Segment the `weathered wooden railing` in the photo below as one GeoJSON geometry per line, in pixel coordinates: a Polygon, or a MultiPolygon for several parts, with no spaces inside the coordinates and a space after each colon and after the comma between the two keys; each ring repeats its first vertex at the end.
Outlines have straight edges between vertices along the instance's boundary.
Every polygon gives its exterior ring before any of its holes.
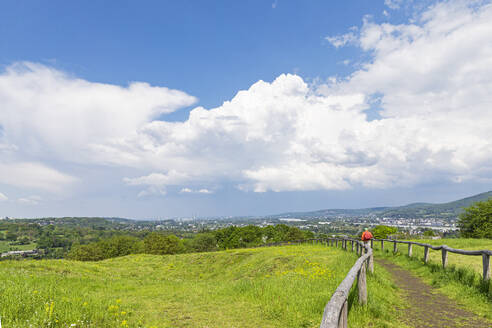
{"type": "Polygon", "coordinates": [[[335,242],[336,248],[340,240],[343,249],[347,250],[347,243],[351,241],[351,249],[353,252],[355,244],[357,254],[361,256],[352,267],[345,278],[337,288],[329,301],[325,307],[321,323],[319,328],[346,328],[348,321],[348,297],[351,289],[357,277],[358,297],[359,304],[363,305],[367,304],[367,296],[366,269],[373,273],[374,269],[373,252],[369,246],[358,240],[347,238],[326,238],[326,244],[335,242]]]}
{"type": "Polygon", "coordinates": [[[311,243],[315,244],[320,243],[325,245],[338,247],[340,242],[342,249],[348,250],[347,243],[351,243],[350,251],[356,251],[359,256],[359,258],[352,267],[345,278],[338,287],[325,307],[321,323],[319,328],[346,328],[348,321],[348,298],[351,288],[357,278],[358,298],[359,304],[363,305],[367,304],[367,294],[366,271],[374,273],[374,262],[372,249],[368,244],[367,246],[360,240],[349,238],[325,238],[323,239],[312,239],[290,242],[281,242],[261,245],[260,247],[269,246],[280,246],[304,243],[311,243]]]}
{"type": "Polygon", "coordinates": [[[388,242],[393,244],[393,252],[396,253],[398,252],[398,248],[397,244],[408,244],[408,256],[411,257],[413,252],[413,245],[421,246],[424,247],[424,263],[427,263],[429,258],[429,250],[441,250],[442,266],[446,268],[448,260],[448,252],[464,255],[473,256],[482,256],[483,268],[483,273],[482,277],[485,282],[491,278],[490,265],[490,257],[492,254],[492,250],[475,250],[473,251],[457,249],[452,248],[445,245],[435,246],[428,244],[416,242],[396,240],[386,239],[372,239],[371,242],[371,249],[374,242],[381,242],[381,250],[384,251],[384,242],[388,242]]]}

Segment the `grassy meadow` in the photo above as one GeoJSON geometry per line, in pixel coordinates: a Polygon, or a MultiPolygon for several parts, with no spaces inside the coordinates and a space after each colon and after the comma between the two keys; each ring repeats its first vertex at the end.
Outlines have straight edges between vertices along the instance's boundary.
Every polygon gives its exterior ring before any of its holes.
{"type": "MultiPolygon", "coordinates": [[[[482,281],[482,256],[470,256],[448,253],[448,266],[446,270],[442,270],[441,250],[437,251],[429,250],[429,261],[427,265],[424,265],[423,258],[423,247],[413,245],[412,258],[408,258],[408,246],[403,244],[398,244],[398,253],[393,255],[393,243],[385,242],[385,252],[381,252],[381,246],[380,242],[374,242],[375,256],[383,256],[387,259],[411,271],[428,283],[438,288],[438,290],[450,297],[469,310],[489,320],[492,320],[492,283],[490,280],[486,285],[482,281]]],[[[486,239],[447,239],[429,240],[421,239],[413,241],[435,245],[446,245],[453,248],[469,250],[475,250],[492,249],[492,240],[486,239]]]]}
{"type": "MultiPolygon", "coordinates": [[[[438,239],[436,240],[428,239],[408,240],[411,241],[429,244],[436,246],[445,245],[453,248],[467,250],[492,250],[492,239],[487,239],[456,238],[452,239],[438,239]]],[[[481,275],[482,273],[482,256],[467,256],[448,252],[448,266],[465,267],[472,270],[481,275]]],[[[430,249],[429,252],[429,262],[438,264],[442,263],[441,256],[441,250],[437,251],[430,249]]],[[[413,245],[412,253],[414,257],[423,259],[424,253],[424,247],[413,245]]],[[[408,251],[408,246],[403,244],[398,244],[398,251],[406,255],[408,251]]],[[[385,250],[392,251],[393,249],[393,244],[385,241],[385,250]]],[[[374,249],[380,250],[381,246],[381,242],[374,242],[374,249]]]]}
{"type": "MultiPolygon", "coordinates": [[[[300,245],[237,250],[218,252],[160,256],[152,255],[133,255],[97,262],[81,262],[61,260],[23,261],[0,261],[0,312],[3,328],[48,327],[299,327],[318,327],[325,305],[356,259],[356,255],[339,249],[318,245],[300,245]]],[[[371,321],[379,327],[402,327],[395,320],[396,313],[395,304],[404,307],[394,287],[383,270],[376,265],[376,275],[368,275],[369,304],[366,308],[357,306],[355,288],[350,296],[351,306],[349,321],[352,326],[371,321]]]]}

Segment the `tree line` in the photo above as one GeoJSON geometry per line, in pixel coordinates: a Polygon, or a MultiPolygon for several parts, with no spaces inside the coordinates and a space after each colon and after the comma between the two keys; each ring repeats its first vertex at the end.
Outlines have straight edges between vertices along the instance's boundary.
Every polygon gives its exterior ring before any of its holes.
{"type": "Polygon", "coordinates": [[[95,261],[132,254],[154,254],[159,255],[198,252],[205,252],[238,248],[259,246],[263,244],[279,242],[284,242],[309,239],[315,235],[311,232],[302,230],[296,227],[292,227],[282,224],[272,226],[261,227],[250,225],[243,227],[232,226],[214,231],[206,231],[192,235],[187,238],[179,238],[175,235],[163,232],[151,232],[142,238],[126,235],[115,236],[86,244],[73,244],[66,258],[83,261],[95,261]]]}

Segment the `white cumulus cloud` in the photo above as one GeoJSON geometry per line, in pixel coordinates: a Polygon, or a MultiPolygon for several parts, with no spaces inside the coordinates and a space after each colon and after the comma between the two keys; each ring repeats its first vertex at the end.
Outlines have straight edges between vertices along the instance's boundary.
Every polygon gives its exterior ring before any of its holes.
{"type": "MultiPolygon", "coordinates": [[[[338,47],[351,43],[371,57],[348,77],[310,85],[298,75],[282,74],[272,82],[259,81],[216,108],[195,107],[185,122],[167,122],[159,119],[160,115],[194,104],[196,99],[183,92],[141,83],[133,83],[125,87],[90,82],[72,77],[52,68],[29,63],[11,66],[0,77],[0,154],[8,154],[9,161],[0,162],[0,183],[29,188],[58,189],[71,184],[78,178],[67,175],[58,163],[80,163],[108,170],[114,167],[125,167],[123,183],[137,190],[139,197],[165,194],[171,190],[179,190],[183,193],[208,193],[218,189],[221,184],[233,184],[245,191],[341,190],[362,186],[373,188],[408,186],[436,181],[490,181],[492,176],[492,6],[487,2],[447,1],[429,7],[410,22],[401,24],[377,23],[365,17],[361,27],[326,39],[338,47]],[[375,119],[369,120],[369,113],[378,111],[375,119]]],[[[396,7],[400,2],[390,1],[387,5],[396,7]]]]}
{"type": "Polygon", "coordinates": [[[18,153],[35,157],[39,159],[57,159],[72,162],[130,164],[138,163],[139,159],[129,153],[111,153],[106,146],[110,143],[117,143],[118,139],[137,133],[138,129],[160,115],[171,112],[194,103],[196,99],[183,92],[160,87],[154,87],[142,82],[133,82],[127,87],[91,82],[73,77],[57,70],[41,65],[27,62],[11,65],[0,75],[0,123],[4,140],[9,144],[16,145],[18,153]]]}
{"type": "Polygon", "coordinates": [[[60,172],[41,163],[31,162],[18,162],[4,163],[0,162],[0,183],[3,184],[30,189],[41,190],[51,192],[60,192],[65,188],[76,183],[78,179],[69,175],[60,172]]]}
{"type": "Polygon", "coordinates": [[[214,191],[205,188],[197,189],[192,189],[185,187],[180,190],[180,193],[186,194],[187,193],[207,194],[212,194],[213,192],[214,191]]]}
{"type": "MultiPolygon", "coordinates": [[[[346,79],[334,80],[322,85],[308,86],[300,76],[283,74],[271,83],[259,81],[219,107],[209,110],[200,107],[193,110],[188,121],[181,123],[153,122],[142,128],[136,138],[125,140],[124,145],[139,145],[138,149],[152,149],[151,153],[144,154],[161,174],[175,170],[186,177],[178,183],[195,182],[204,184],[215,179],[235,181],[241,190],[269,191],[345,189],[360,185],[373,188],[407,186],[430,181],[457,181],[490,179],[492,175],[492,92],[492,10],[490,5],[470,8],[464,1],[450,2],[430,6],[415,22],[397,25],[372,22],[366,18],[360,31],[351,30],[352,36],[334,37],[340,46],[350,41],[372,55],[372,59],[346,79]],[[380,119],[368,121],[366,111],[372,106],[374,97],[380,98],[380,119]]],[[[176,183],[160,180],[162,185],[176,183]]]]}

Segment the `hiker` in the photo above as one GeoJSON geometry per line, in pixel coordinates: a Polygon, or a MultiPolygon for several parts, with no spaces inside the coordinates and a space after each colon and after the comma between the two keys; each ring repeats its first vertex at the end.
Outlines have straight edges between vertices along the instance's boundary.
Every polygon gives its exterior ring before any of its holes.
{"type": "Polygon", "coordinates": [[[370,241],[373,237],[372,233],[367,229],[369,228],[365,228],[365,230],[362,234],[361,239],[364,243],[366,247],[369,246],[370,241]]]}

